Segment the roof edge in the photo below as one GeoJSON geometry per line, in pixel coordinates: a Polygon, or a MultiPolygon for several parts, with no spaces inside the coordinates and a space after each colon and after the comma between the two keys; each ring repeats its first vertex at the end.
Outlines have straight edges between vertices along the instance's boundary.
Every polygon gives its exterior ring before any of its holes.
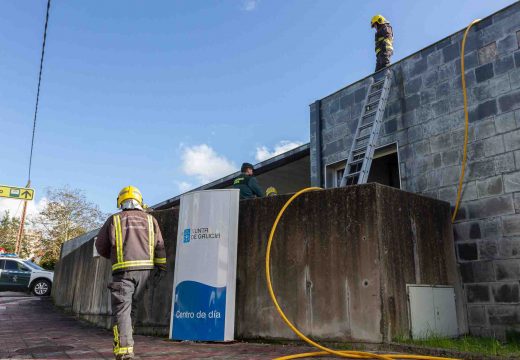
{"type": "MultiPolygon", "coordinates": [[[[271,170],[276,167],[288,162],[296,160],[310,154],[310,143],[306,143],[298,147],[263,161],[254,165],[256,175],[260,175],[271,170]]],[[[233,173],[183,193],[154,205],[150,207],[155,210],[163,210],[176,205],[176,203],[180,201],[180,197],[185,194],[196,191],[207,190],[217,185],[224,186],[230,186],[235,178],[240,175],[240,171],[238,171],[233,173]]]]}
{"type": "MultiPolygon", "coordinates": [[[[386,70],[390,69],[399,64],[417,55],[426,50],[431,48],[456,35],[465,31],[467,26],[457,31],[417,51],[403,58],[383,69],[378,72],[386,70]]],[[[369,78],[375,75],[377,72],[375,72],[367,75],[362,78],[351,83],[323,97],[316,99],[320,101],[330,97],[354,85],[364,81],[369,78]]],[[[481,19],[480,19],[479,23],[491,18],[496,15],[500,13],[504,12],[511,8],[515,6],[519,6],[519,2],[515,0],[515,2],[481,19]]],[[[314,102],[308,105],[311,106],[315,103],[314,102]]]]}

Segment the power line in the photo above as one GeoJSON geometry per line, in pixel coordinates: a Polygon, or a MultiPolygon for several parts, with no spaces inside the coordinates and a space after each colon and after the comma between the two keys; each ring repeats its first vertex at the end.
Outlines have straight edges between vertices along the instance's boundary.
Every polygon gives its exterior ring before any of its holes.
{"type": "MultiPolygon", "coordinates": [[[[48,0],[47,5],[45,23],[43,38],[42,48],[39,71],[37,91],[32,133],[31,145],[29,161],[28,176],[28,181],[26,187],[29,187],[31,184],[31,178],[32,158],[33,154],[36,125],[38,110],[40,90],[43,65],[45,50],[46,41],[50,6],[51,0],[48,0]]],[[[16,243],[15,252],[18,253],[20,252],[24,230],[24,226],[27,208],[27,201],[24,201],[22,214],[16,243]]]]}
{"type": "Polygon", "coordinates": [[[36,102],[33,123],[33,127],[30,153],[28,175],[28,186],[30,186],[31,177],[32,159],[33,154],[36,125],[38,110],[40,90],[41,80],[43,67],[43,63],[45,51],[46,40],[50,8],[51,0],[48,0],[47,4],[45,24],[43,38],[41,57],[39,72],[36,100],[36,102]]]}

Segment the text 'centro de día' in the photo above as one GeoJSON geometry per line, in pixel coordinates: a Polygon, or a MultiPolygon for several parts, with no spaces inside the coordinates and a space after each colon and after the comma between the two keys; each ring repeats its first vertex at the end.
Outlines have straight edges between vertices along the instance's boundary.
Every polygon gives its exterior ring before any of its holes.
{"type": "Polygon", "coordinates": [[[214,319],[219,319],[221,318],[221,314],[219,311],[215,310],[206,313],[205,311],[198,311],[197,313],[188,311],[183,311],[177,310],[175,314],[175,318],[180,319],[207,319],[205,318],[214,319]]]}
{"type": "Polygon", "coordinates": [[[210,233],[209,228],[196,228],[191,230],[191,238],[192,240],[201,239],[220,239],[221,235],[220,233],[215,232],[211,232],[210,233]]]}

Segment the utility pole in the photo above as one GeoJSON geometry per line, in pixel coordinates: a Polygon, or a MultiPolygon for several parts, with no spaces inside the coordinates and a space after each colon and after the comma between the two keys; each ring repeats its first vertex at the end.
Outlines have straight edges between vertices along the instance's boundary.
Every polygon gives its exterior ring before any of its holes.
{"type": "MultiPolygon", "coordinates": [[[[18,255],[21,249],[22,242],[24,231],[24,225],[26,217],[27,206],[28,202],[29,201],[25,200],[23,205],[23,209],[18,233],[17,238],[15,249],[15,253],[18,255]]],[[[27,184],[26,188],[30,188],[30,179],[27,184]]]]}

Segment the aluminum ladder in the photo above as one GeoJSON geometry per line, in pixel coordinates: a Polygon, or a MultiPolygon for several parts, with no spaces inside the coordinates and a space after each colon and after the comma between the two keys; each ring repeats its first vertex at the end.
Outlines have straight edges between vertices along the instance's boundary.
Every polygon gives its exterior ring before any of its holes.
{"type": "Polygon", "coordinates": [[[340,188],[348,185],[363,184],[367,182],[372,161],[375,148],[375,144],[378,138],[383,116],[386,106],[392,79],[392,71],[386,70],[382,78],[375,80],[378,74],[371,79],[372,82],[370,86],[365,99],[365,103],[351,147],[344,172],[341,181],[340,188]]]}

